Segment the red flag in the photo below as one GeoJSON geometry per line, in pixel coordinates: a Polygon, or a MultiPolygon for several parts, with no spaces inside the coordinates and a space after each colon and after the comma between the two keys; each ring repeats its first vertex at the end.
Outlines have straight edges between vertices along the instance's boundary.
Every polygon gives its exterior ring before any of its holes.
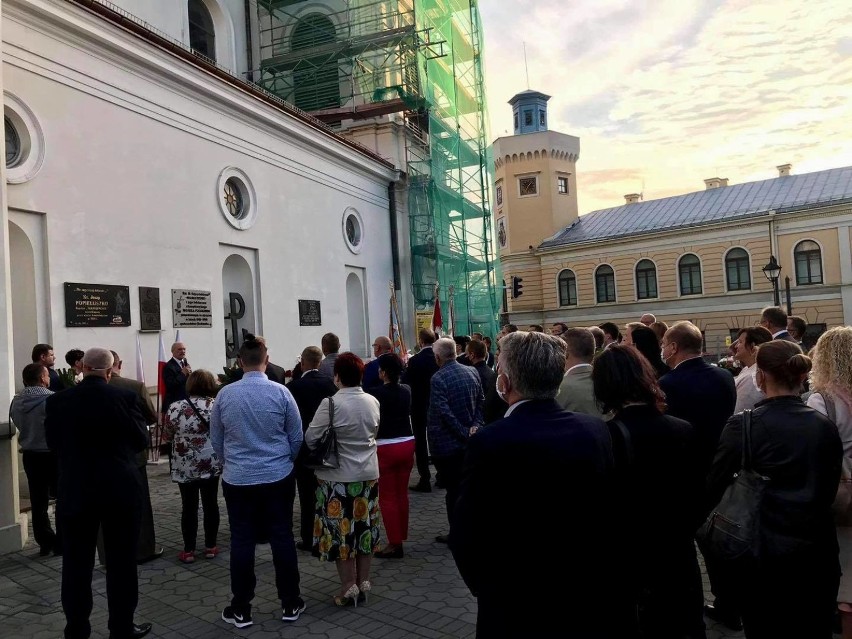
{"type": "Polygon", "coordinates": [[[166,356],[166,351],[162,336],[160,332],[159,339],[158,370],[158,394],[162,403],[165,393],[165,386],[163,376],[163,371],[168,360],[166,356]]]}
{"type": "Polygon", "coordinates": [[[436,333],[440,333],[440,330],[443,326],[443,322],[439,297],[436,294],[432,322],[432,330],[436,332],[436,333]]]}

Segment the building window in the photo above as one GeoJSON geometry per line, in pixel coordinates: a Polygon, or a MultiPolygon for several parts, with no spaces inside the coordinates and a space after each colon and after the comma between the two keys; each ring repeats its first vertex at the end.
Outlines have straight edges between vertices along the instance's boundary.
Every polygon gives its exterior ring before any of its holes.
{"type": "Polygon", "coordinates": [[[569,270],[564,270],[558,275],[559,306],[577,306],[576,278],[573,272],[569,270]]]}
{"type": "Polygon", "coordinates": [[[23,155],[21,139],[16,128],[12,122],[8,117],[4,117],[6,165],[7,168],[12,168],[20,164],[23,155]]]}
{"type": "Polygon", "coordinates": [[[239,230],[246,230],[252,227],[257,218],[258,212],[256,192],[247,174],[236,167],[227,167],[220,173],[217,183],[217,198],[221,214],[230,225],[239,230]]]}
{"type": "Polygon", "coordinates": [[[696,295],[702,293],[701,272],[701,267],[699,258],[693,254],[688,254],[680,258],[678,266],[681,295],[696,295]]]}
{"type": "Polygon", "coordinates": [[[612,268],[608,265],[602,265],[595,271],[596,297],[598,303],[612,302],[616,302],[616,294],[614,272],[612,268]]]}
{"type": "Polygon", "coordinates": [[[498,206],[502,205],[503,201],[503,192],[502,185],[498,185],[496,188],[496,202],[498,206]]]}
{"type": "Polygon", "coordinates": [[[216,60],[215,45],[215,31],[213,21],[209,11],[202,0],[188,0],[188,6],[190,47],[196,52],[214,61],[216,60]]]}
{"type": "Polygon", "coordinates": [[[363,239],[363,222],[359,213],[356,209],[349,207],[344,211],[343,224],[344,239],[350,251],[357,254],[361,252],[363,239]]]}
{"type": "Polygon", "coordinates": [[[524,113],[524,125],[527,126],[532,126],[533,124],[533,112],[530,110],[526,110],[524,113]]]}
{"type": "Polygon", "coordinates": [[[654,264],[651,260],[644,259],[637,263],[635,270],[636,274],[636,287],[638,299],[653,299],[658,297],[656,272],[656,268],[654,264]]]}
{"type": "MultiPolygon", "coordinates": [[[[296,106],[306,111],[337,107],[341,106],[339,61],[327,54],[314,57],[306,57],[293,71],[294,95],[293,100],[296,106]]],[[[314,13],[301,18],[294,28],[291,43],[291,51],[298,51],[316,48],[336,41],[337,32],[334,23],[325,15],[314,13]]]]}
{"type": "Polygon", "coordinates": [[[226,180],[223,194],[225,207],[230,215],[236,219],[240,220],[245,218],[247,212],[245,204],[244,190],[238,179],[231,177],[226,180]]]}
{"type": "Polygon", "coordinates": [[[805,240],[796,245],[794,252],[797,285],[810,285],[823,283],[823,277],[821,261],[821,250],[818,244],[811,240],[805,240]]]}
{"type": "Polygon", "coordinates": [[[515,113],[514,116],[514,128],[516,131],[519,127],[519,118],[517,113],[515,113]]]}
{"type": "Polygon", "coordinates": [[[728,252],[725,258],[725,266],[728,291],[751,290],[750,269],[750,262],[748,253],[743,248],[734,248],[728,252]]]}
{"type": "Polygon", "coordinates": [[[567,177],[557,177],[558,194],[568,194],[569,190],[569,185],[567,177]]]}
{"type": "Polygon", "coordinates": [[[519,178],[519,193],[520,197],[537,195],[537,177],[526,177],[524,178],[519,178]]]}
{"type": "Polygon", "coordinates": [[[545,127],[546,125],[546,115],[545,111],[540,111],[539,114],[539,123],[541,127],[545,127]]]}

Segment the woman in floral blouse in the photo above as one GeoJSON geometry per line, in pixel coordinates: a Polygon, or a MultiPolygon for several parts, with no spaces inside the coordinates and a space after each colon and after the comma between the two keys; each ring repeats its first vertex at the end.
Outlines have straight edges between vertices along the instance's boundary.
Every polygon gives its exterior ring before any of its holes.
{"type": "Polygon", "coordinates": [[[209,420],[216,388],[215,380],[210,372],[198,369],[190,374],[186,384],[188,399],[173,403],[169,409],[164,429],[173,439],[170,463],[172,481],[178,483],[182,504],[181,526],[185,549],[178,556],[179,562],[194,563],[198,525],[199,494],[204,513],[203,520],[205,543],[204,556],[210,560],[218,554],[216,542],[220,519],[218,504],[219,481],[222,470],[221,463],[213,450],[209,435],[209,420]]]}

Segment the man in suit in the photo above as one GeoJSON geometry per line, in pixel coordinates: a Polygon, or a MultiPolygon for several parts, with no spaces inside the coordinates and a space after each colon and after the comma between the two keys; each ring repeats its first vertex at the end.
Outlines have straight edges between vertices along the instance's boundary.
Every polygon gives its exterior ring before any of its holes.
{"type": "Polygon", "coordinates": [[[393,352],[393,344],[387,336],[381,335],[374,339],[372,346],[374,359],[365,365],[362,383],[362,387],[365,391],[369,389],[378,387],[384,384],[379,378],[379,359],[381,355],[393,352]]]}
{"type": "MultiPolygon", "coordinates": [[[[484,397],[479,376],[475,370],[456,361],[456,342],[451,338],[443,338],[436,341],[433,349],[439,369],[431,378],[430,402],[427,417],[427,435],[433,462],[446,490],[445,502],[448,519],[452,516],[458,494],[463,463],[469,437],[483,425],[483,409],[484,397]]],[[[435,540],[440,543],[447,543],[447,535],[438,535],[435,540]]]]}
{"type": "Polygon", "coordinates": [[[52,345],[42,343],[34,346],[31,355],[32,362],[40,364],[46,367],[48,371],[50,381],[48,389],[54,393],[65,389],[61,381],[58,373],[54,370],[55,360],[55,356],[52,345]]]}
{"type": "Polygon", "coordinates": [[[499,396],[496,391],[496,373],[486,364],[487,350],[484,342],[474,340],[468,344],[466,353],[471,365],[479,375],[484,395],[483,422],[486,425],[503,418],[508,406],[499,396]]]}
{"type": "Polygon", "coordinates": [[[321,337],[321,347],[324,358],[321,363],[319,369],[320,374],[332,380],[334,379],[334,363],[339,353],[340,347],[340,338],[333,333],[327,333],[321,337]]]}
{"type": "Polygon", "coordinates": [[[614,322],[604,322],[598,326],[603,332],[603,341],[602,348],[605,349],[614,344],[618,344],[620,341],[622,336],[618,327],[614,322]]]}
{"type": "Polygon", "coordinates": [[[165,414],[172,403],[187,398],[186,389],[186,381],[192,370],[186,359],[186,354],[187,350],[183,342],[176,342],[171,347],[172,358],[165,364],[162,375],[165,388],[163,403],[161,407],[161,412],[165,414]]]}
{"type": "MultiPolygon", "coordinates": [[[[722,431],[736,404],[736,390],[733,376],[726,370],[706,363],[702,357],[703,337],[699,328],[690,322],[684,321],[675,324],[667,330],[661,342],[661,358],[672,370],[660,378],[659,383],[665,394],[669,414],[688,421],[694,428],[702,464],[701,471],[704,475],[708,473],[714,458],[722,431]]],[[[723,565],[717,565],[709,555],[704,557],[716,603],[705,607],[706,614],[733,629],[740,627],[738,606],[731,598],[730,576],[723,565]]]]}
{"type": "Polygon", "coordinates": [[[788,316],[787,321],[787,330],[791,338],[800,346],[805,350],[802,344],[807,328],[807,322],[802,317],[796,316],[788,316]]]}
{"type": "Polygon", "coordinates": [[[430,401],[431,387],[431,378],[438,369],[432,347],[437,338],[432,330],[424,328],[419,331],[419,342],[421,350],[409,359],[407,368],[403,376],[402,383],[409,385],[411,389],[412,401],[411,411],[413,432],[415,437],[415,451],[416,463],[420,479],[418,483],[410,487],[411,490],[421,492],[431,492],[431,473],[429,463],[429,453],[427,441],[427,413],[430,401]]]}
{"type": "Polygon", "coordinates": [[[466,348],[471,339],[470,337],[465,335],[461,336],[455,336],[454,339],[456,346],[456,359],[459,364],[470,366],[471,364],[466,354],[466,348]]]}
{"type": "MultiPolygon", "coordinates": [[[[163,554],[163,547],[157,547],[156,540],[153,513],[150,496],[147,473],[148,454],[146,449],[137,454],[137,463],[144,491],[142,516],[137,555],[137,563],[143,563],[158,558],[163,554]]],[[[113,357],[112,373],[109,381],[111,385],[129,390],[135,393],[138,399],[140,410],[147,425],[157,424],[156,413],[147,389],[142,382],[121,377],[122,361],[115,351],[110,351],[113,357]]]]}
{"type": "Polygon", "coordinates": [[[91,584],[98,527],[103,528],[106,563],[110,638],[115,639],[139,638],[151,631],[151,624],[135,625],[133,618],[138,599],[136,556],[144,491],[136,460],[136,455],[148,445],[148,433],[137,395],[131,391],[108,385],[114,360],[107,349],[92,348],[84,354],[82,361],[84,379],[75,387],[48,397],[45,424],[48,446],[57,453],[59,464],[59,486],[58,509],[62,524],[63,556],[61,596],[67,623],[65,629],[65,639],[87,639],[91,633],[89,618],[92,608],[91,584]]]}
{"type": "MultiPolygon", "coordinates": [[[[335,394],[337,390],[335,383],[319,373],[318,369],[323,357],[321,349],[315,346],[309,346],[302,351],[301,360],[303,371],[301,378],[292,381],[286,386],[295,400],[301,419],[303,433],[307,430],[322,400],[335,394]]],[[[309,451],[307,446],[303,445],[295,462],[296,480],[301,513],[300,526],[300,541],[295,545],[300,550],[311,551],[313,546],[313,529],[317,482],[314,471],[305,465],[309,451]]]]}
{"type": "Polygon", "coordinates": [[[637,636],[629,633],[629,600],[618,591],[628,582],[619,548],[623,547],[623,527],[616,522],[618,512],[611,441],[605,423],[599,419],[562,410],[555,400],[564,372],[566,357],[565,343],[559,338],[541,333],[514,332],[500,340],[498,389],[509,405],[506,417],[477,432],[469,440],[458,500],[451,519],[450,547],[461,575],[478,601],[477,637],[550,637],[558,627],[560,636],[596,639],[637,636]],[[504,554],[505,544],[531,521],[547,521],[558,510],[569,520],[542,546],[550,551],[544,557],[529,551],[515,553],[511,562],[494,560],[504,554]],[[526,602],[534,602],[535,613],[525,614],[526,602]],[[495,517],[502,519],[506,529],[494,529],[495,517]],[[522,514],[505,516],[522,503],[522,514]]]}
{"type": "Polygon", "coordinates": [[[571,328],[562,333],[561,338],[566,342],[566,371],[562,380],[556,400],[563,409],[597,417],[603,417],[594,394],[591,375],[592,369],[591,363],[595,354],[595,339],[591,332],[584,328],[571,328]]]}
{"type": "Polygon", "coordinates": [[[772,333],[773,340],[779,339],[793,342],[797,342],[790,334],[787,329],[788,323],[788,318],[787,313],[780,307],[775,306],[764,308],[761,313],[761,317],[758,325],[764,327],[772,333]]]}

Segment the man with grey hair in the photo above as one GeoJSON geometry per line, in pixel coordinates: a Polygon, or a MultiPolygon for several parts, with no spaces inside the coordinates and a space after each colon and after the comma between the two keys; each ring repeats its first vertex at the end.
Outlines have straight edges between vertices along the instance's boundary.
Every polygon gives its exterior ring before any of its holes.
{"type": "Polygon", "coordinates": [[[640,318],[639,322],[647,327],[657,321],[655,315],[651,313],[643,313],[640,318]]]}
{"type": "MultiPolygon", "coordinates": [[[[439,369],[431,378],[431,388],[427,422],[427,433],[432,460],[446,490],[446,507],[448,519],[451,518],[457,496],[468,439],[483,423],[483,412],[484,396],[479,376],[475,369],[456,362],[456,341],[451,338],[441,338],[434,343],[433,350],[439,369]]],[[[440,535],[435,538],[440,543],[447,543],[446,535],[440,535]]]]}
{"type": "Polygon", "coordinates": [[[458,499],[451,523],[450,544],[459,571],[478,602],[477,636],[552,636],[554,627],[559,627],[561,636],[597,638],[631,636],[629,598],[619,593],[627,581],[616,537],[622,529],[615,520],[619,509],[615,488],[611,440],[605,423],[601,419],[562,410],[555,399],[563,378],[567,346],[560,338],[540,333],[515,332],[502,338],[497,388],[509,405],[505,418],[485,427],[469,441],[458,499]],[[514,553],[511,561],[494,561],[505,554],[506,535],[531,521],[546,522],[558,512],[567,520],[553,537],[560,563],[571,568],[560,571],[531,552],[514,553]],[[520,614],[519,590],[510,584],[523,584],[523,601],[535,602],[535,614],[520,614]],[[506,531],[495,531],[495,516],[508,526],[506,531]]]}
{"type": "Polygon", "coordinates": [[[560,386],[557,401],[562,408],[569,411],[581,413],[597,417],[603,417],[600,408],[595,398],[591,376],[592,363],[595,353],[595,338],[587,328],[571,328],[562,333],[561,338],[566,342],[566,371],[560,386]]]}
{"type": "Polygon", "coordinates": [[[60,479],[57,500],[62,531],[63,555],[61,598],[66,617],[65,638],[88,638],[92,632],[89,618],[93,604],[91,582],[98,528],[102,526],[106,563],[110,637],[118,639],[142,637],[151,631],[151,624],[135,625],[133,619],[138,599],[138,584],[136,558],[144,493],[135,457],[148,444],[148,430],[135,392],[108,384],[112,373],[113,357],[108,349],[92,348],[85,352],[82,362],[84,378],[78,385],[49,397],[46,402],[45,428],[48,446],[58,455],[60,479]]]}

